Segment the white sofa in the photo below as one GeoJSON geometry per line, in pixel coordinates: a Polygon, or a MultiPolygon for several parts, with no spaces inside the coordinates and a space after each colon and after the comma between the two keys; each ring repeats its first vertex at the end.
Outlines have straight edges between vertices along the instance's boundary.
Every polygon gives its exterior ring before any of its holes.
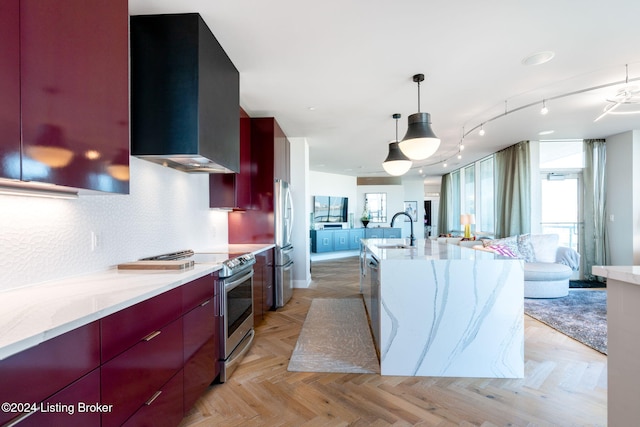
{"type": "MultiPolygon", "coordinates": [[[[472,248],[491,251],[507,256],[511,256],[524,259],[524,298],[555,298],[567,296],[569,289],[569,279],[573,276],[574,272],[579,270],[580,256],[575,250],[558,245],[559,236],[555,234],[547,234],[535,235],[526,234],[500,239],[478,241],[472,248]]],[[[462,241],[458,244],[463,244],[468,242],[462,241]]]]}

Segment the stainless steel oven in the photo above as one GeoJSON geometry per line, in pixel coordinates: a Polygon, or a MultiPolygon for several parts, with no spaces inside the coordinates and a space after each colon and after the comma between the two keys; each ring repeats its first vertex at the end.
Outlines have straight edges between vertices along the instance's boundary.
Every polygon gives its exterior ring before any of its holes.
{"type": "Polygon", "coordinates": [[[226,382],[252,344],[254,336],[253,323],[253,265],[255,261],[253,254],[244,254],[239,257],[226,261],[220,273],[219,287],[221,331],[221,365],[220,382],[226,382]]]}

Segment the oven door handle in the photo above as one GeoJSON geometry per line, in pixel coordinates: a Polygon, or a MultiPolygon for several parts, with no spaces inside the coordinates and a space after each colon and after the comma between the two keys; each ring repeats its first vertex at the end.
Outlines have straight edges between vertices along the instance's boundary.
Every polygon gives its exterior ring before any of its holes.
{"type": "Polygon", "coordinates": [[[235,279],[231,281],[226,281],[229,279],[225,279],[224,284],[225,291],[228,291],[233,289],[239,285],[243,282],[253,277],[254,273],[253,269],[251,269],[248,273],[244,275],[237,279],[235,279]]]}

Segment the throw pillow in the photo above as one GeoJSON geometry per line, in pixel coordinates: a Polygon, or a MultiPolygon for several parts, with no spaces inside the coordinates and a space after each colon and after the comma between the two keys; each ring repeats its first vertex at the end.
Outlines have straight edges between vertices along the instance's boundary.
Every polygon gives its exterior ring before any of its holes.
{"type": "Polygon", "coordinates": [[[535,262],[536,259],[533,246],[532,246],[530,234],[524,234],[518,236],[517,240],[518,246],[518,250],[522,258],[527,262],[535,262]]]}
{"type": "Polygon", "coordinates": [[[536,262],[548,262],[555,263],[557,250],[559,243],[559,234],[543,234],[541,235],[531,235],[531,243],[534,250],[536,262]]]}
{"type": "Polygon", "coordinates": [[[505,245],[499,244],[495,244],[497,245],[491,245],[486,248],[490,249],[496,253],[503,256],[513,258],[517,258],[516,254],[513,253],[510,248],[505,245]]]}
{"type": "Polygon", "coordinates": [[[519,252],[518,247],[517,236],[511,236],[504,238],[500,239],[488,240],[483,240],[482,243],[485,248],[491,246],[497,245],[501,245],[506,247],[518,258],[523,258],[519,252]]]}

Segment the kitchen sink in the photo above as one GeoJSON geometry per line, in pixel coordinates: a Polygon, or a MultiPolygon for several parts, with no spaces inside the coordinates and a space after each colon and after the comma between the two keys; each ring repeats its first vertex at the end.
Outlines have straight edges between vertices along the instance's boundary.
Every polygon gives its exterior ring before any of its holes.
{"type": "Polygon", "coordinates": [[[413,247],[405,244],[381,244],[376,246],[381,249],[406,249],[411,248],[413,247]]]}

